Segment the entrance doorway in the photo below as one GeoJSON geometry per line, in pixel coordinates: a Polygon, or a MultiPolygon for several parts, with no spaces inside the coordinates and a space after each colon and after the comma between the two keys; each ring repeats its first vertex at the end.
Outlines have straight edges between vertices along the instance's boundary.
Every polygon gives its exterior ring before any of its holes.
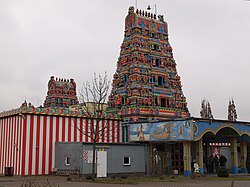
{"type": "MultiPolygon", "coordinates": [[[[221,129],[215,134],[212,132],[208,132],[203,135],[203,143],[204,163],[205,163],[204,167],[206,168],[205,172],[211,173],[215,173],[220,167],[224,167],[229,170],[233,167],[231,151],[232,153],[231,143],[231,139],[235,137],[239,138],[240,136],[234,129],[227,127],[221,129]],[[221,163],[220,160],[221,157],[225,157],[227,159],[224,159],[224,163],[221,163]],[[214,158],[217,157],[216,159],[214,158]]],[[[239,151],[236,152],[238,159],[237,163],[240,163],[240,149],[235,149],[239,151]]]]}
{"type": "Polygon", "coordinates": [[[172,165],[172,169],[173,171],[176,170],[179,172],[177,173],[182,173],[184,172],[184,168],[183,153],[183,143],[179,142],[174,142],[172,143],[171,144],[171,155],[172,165]]]}

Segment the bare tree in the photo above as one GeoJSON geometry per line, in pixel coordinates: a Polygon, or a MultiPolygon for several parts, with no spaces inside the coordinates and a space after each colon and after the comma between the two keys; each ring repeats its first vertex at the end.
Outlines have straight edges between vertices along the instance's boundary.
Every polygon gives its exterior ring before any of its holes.
{"type": "MultiPolygon", "coordinates": [[[[84,81],[83,86],[79,92],[79,99],[81,103],[80,106],[83,111],[90,122],[90,132],[85,132],[87,131],[82,130],[75,125],[76,128],[83,134],[91,139],[93,144],[93,151],[92,172],[92,180],[96,179],[95,178],[96,168],[96,144],[101,136],[104,136],[104,129],[100,127],[100,122],[105,119],[105,112],[107,107],[106,103],[110,82],[108,79],[106,71],[104,75],[104,76],[94,74],[94,76],[92,80],[92,82],[85,82],[84,81]]],[[[105,128],[107,128],[107,125],[105,125],[105,128]]]]}

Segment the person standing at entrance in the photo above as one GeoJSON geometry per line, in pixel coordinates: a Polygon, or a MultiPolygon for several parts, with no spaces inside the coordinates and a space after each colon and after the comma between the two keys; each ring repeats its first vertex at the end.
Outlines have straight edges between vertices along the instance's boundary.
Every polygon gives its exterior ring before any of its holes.
{"type": "Polygon", "coordinates": [[[215,155],[213,159],[213,161],[215,166],[215,170],[217,173],[219,165],[219,160],[218,155],[215,155]]]}
{"type": "Polygon", "coordinates": [[[226,161],[227,163],[227,158],[223,155],[221,155],[219,160],[220,164],[220,167],[225,167],[226,161]]]}
{"type": "Polygon", "coordinates": [[[211,173],[215,172],[214,171],[214,164],[213,157],[212,154],[209,158],[208,168],[208,172],[211,173]]]}

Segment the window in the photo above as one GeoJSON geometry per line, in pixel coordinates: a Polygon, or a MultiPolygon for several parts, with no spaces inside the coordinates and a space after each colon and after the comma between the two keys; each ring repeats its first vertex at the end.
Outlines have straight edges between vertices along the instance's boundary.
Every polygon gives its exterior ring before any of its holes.
{"type": "Polygon", "coordinates": [[[153,76],[148,79],[150,83],[154,83],[155,81],[155,77],[153,76]]]}
{"type": "Polygon", "coordinates": [[[65,157],[65,165],[68,166],[70,165],[70,157],[65,157]]]}
{"type": "Polygon", "coordinates": [[[166,107],[166,98],[161,98],[161,107],[166,107]]]}
{"type": "Polygon", "coordinates": [[[159,45],[155,44],[153,44],[153,50],[159,51],[159,45]]]}
{"type": "Polygon", "coordinates": [[[131,165],[130,161],[130,157],[123,157],[123,165],[126,166],[130,166],[131,165]]]}
{"type": "Polygon", "coordinates": [[[158,78],[158,85],[161,86],[164,84],[164,78],[160,76],[158,78]]]}
{"type": "Polygon", "coordinates": [[[156,59],[156,65],[157,67],[160,66],[161,62],[160,59],[156,59]]]}
{"type": "Polygon", "coordinates": [[[158,99],[159,98],[155,97],[155,105],[158,105],[158,99]]]}
{"type": "Polygon", "coordinates": [[[128,82],[128,75],[127,73],[124,77],[125,81],[125,83],[128,82]]]}

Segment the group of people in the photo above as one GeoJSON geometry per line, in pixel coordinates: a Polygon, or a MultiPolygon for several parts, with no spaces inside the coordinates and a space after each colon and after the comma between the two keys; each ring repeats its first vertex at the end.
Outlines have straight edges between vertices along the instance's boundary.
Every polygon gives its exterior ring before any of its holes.
{"type": "Polygon", "coordinates": [[[227,158],[223,155],[218,156],[220,155],[211,155],[209,158],[208,171],[211,173],[213,173],[215,168],[215,172],[217,172],[219,167],[225,167],[227,160],[227,158]]]}

